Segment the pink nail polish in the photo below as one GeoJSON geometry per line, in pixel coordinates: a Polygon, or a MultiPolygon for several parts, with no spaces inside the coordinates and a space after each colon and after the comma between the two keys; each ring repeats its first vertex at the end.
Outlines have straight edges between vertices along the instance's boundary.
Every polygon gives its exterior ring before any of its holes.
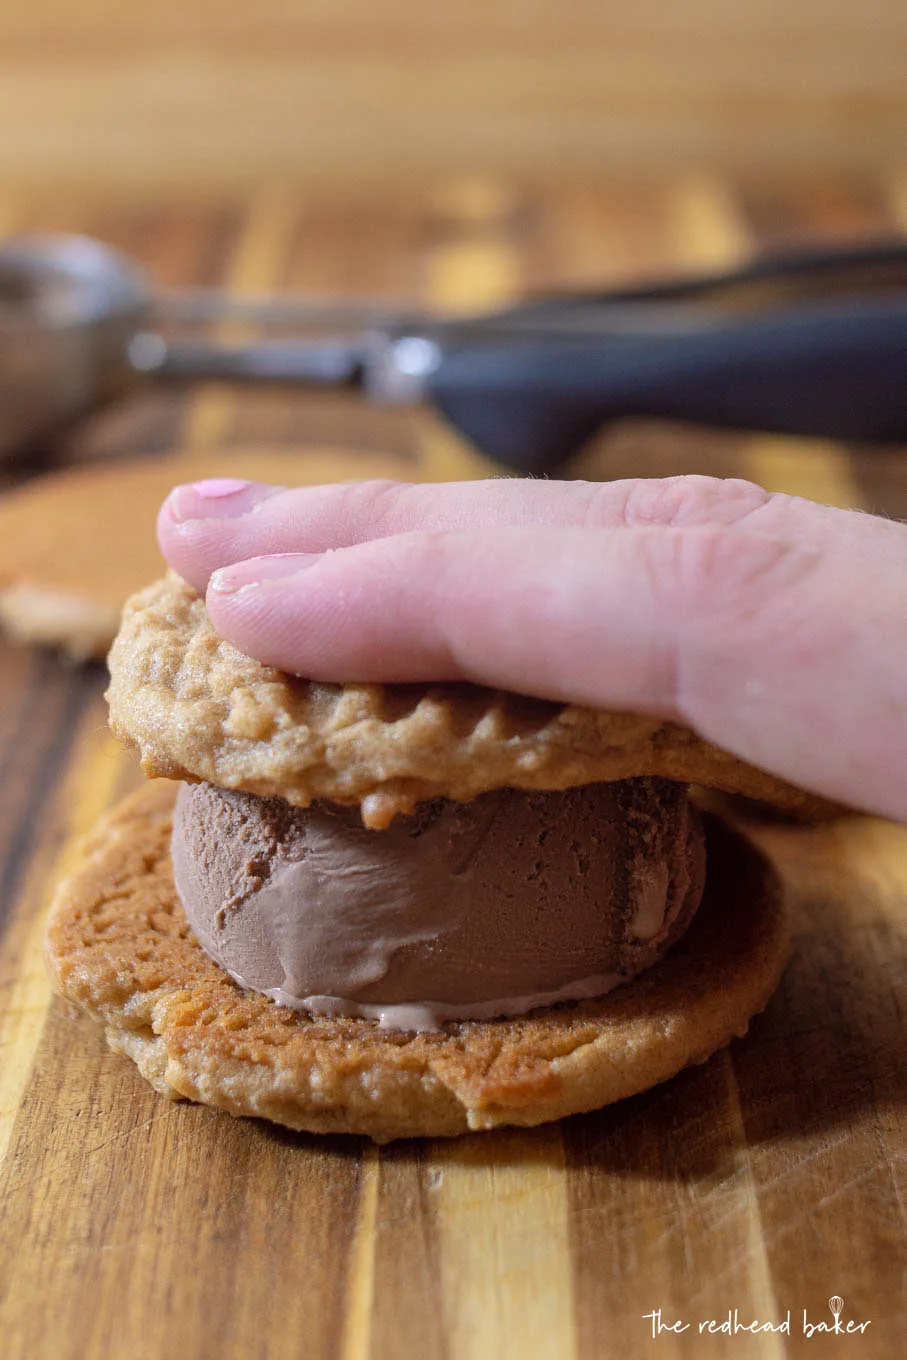
{"type": "Polygon", "coordinates": [[[290,578],[316,565],[324,554],[285,553],[254,558],[214,571],[209,582],[209,589],[218,594],[233,594],[243,589],[260,586],[266,583],[290,578]]]}
{"type": "Polygon", "coordinates": [[[198,481],[192,484],[192,490],[204,500],[218,499],[233,495],[248,488],[252,485],[248,480],[231,478],[215,478],[198,481]]]}
{"type": "Polygon", "coordinates": [[[275,488],[243,479],[227,478],[214,478],[178,486],[171,492],[167,503],[170,515],[178,524],[190,519],[213,518],[234,518],[247,513],[257,505],[275,492],[275,488]]]}

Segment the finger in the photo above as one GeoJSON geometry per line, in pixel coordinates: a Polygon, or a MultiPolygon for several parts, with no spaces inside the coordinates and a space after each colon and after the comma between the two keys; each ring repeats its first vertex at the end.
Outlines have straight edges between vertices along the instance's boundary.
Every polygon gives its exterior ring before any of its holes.
{"type": "MultiPolygon", "coordinates": [[[[582,699],[600,691],[609,649],[603,638],[610,631],[626,632],[636,617],[642,629],[647,597],[653,609],[662,600],[647,588],[648,577],[660,574],[654,564],[639,570],[648,553],[664,556],[674,541],[647,530],[626,535],[607,531],[543,527],[394,535],[322,554],[289,554],[259,558],[219,570],[211,578],[207,594],[208,612],[217,631],[244,651],[272,665],[316,679],[402,681],[432,679],[467,679],[559,698],[582,699]],[[632,602],[620,591],[624,578],[634,581],[632,602]]],[[[644,686],[649,704],[671,708],[673,700],[669,681],[653,674],[644,686]]],[[[652,619],[645,624],[644,634],[669,638],[652,619]]],[[[629,666],[635,654],[623,647],[619,669],[629,666]]],[[[674,570],[663,560],[661,566],[670,580],[674,570]]],[[[642,680],[636,674],[628,682],[635,688],[642,680]]]]}
{"type": "Polygon", "coordinates": [[[253,557],[288,552],[318,552],[406,532],[542,525],[610,528],[651,524],[676,526],[748,524],[759,531],[810,537],[823,532],[827,516],[837,517],[839,533],[852,534],[865,517],[821,509],[809,502],[768,493],[746,481],[691,476],[601,483],[507,479],[443,484],[412,485],[387,481],[372,481],[286,490],[257,483],[203,483],[176,488],[163,505],[159,520],[160,543],[168,563],[199,590],[205,589],[212,570],[253,557]]]}
{"type": "Polygon", "coordinates": [[[215,628],[242,650],[276,666],[320,680],[387,680],[466,679],[555,699],[675,717],[746,760],[826,795],[892,815],[907,817],[903,609],[898,584],[907,574],[907,530],[895,525],[866,541],[863,553],[842,552],[833,540],[820,547],[749,532],[708,527],[608,531],[551,527],[398,535],[325,554],[250,561],[217,573],[208,588],[208,606],[215,628]]]}
{"type": "MultiPolygon", "coordinates": [[[[600,491],[594,484],[500,479],[479,482],[422,485],[377,481],[276,491],[256,485],[227,497],[198,496],[194,487],[177,487],[162,507],[159,525],[160,544],[171,566],[202,590],[214,569],[252,557],[287,552],[319,552],[415,530],[436,531],[532,524],[581,524],[600,491]]],[[[617,514],[630,484],[611,484],[607,497],[617,514]]]]}

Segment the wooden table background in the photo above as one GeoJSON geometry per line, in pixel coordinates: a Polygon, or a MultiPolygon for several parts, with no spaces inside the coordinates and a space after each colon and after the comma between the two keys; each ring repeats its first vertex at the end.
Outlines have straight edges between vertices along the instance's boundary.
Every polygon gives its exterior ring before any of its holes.
{"type": "Polygon", "coordinates": [[[907,9],[902,0],[535,0],[460,0],[455,4],[421,4],[408,0],[256,0],[252,5],[211,0],[156,0],[152,6],[114,0],[9,0],[0,7],[0,165],[6,184],[104,183],[147,196],[150,186],[181,185],[187,194],[259,184],[269,176],[301,184],[360,184],[482,166],[500,173],[599,173],[604,169],[662,170],[686,162],[789,170],[879,167],[907,157],[907,9]]]}
{"type": "MultiPolygon", "coordinates": [[[[907,831],[867,817],[809,830],[754,823],[750,830],[779,864],[794,910],[799,948],[777,996],[745,1041],[661,1088],[612,1108],[546,1128],[390,1146],[379,1151],[355,1139],[307,1137],[158,1098],[87,1020],[73,1020],[51,996],[41,957],[42,917],[55,876],[72,861],[74,838],[140,776],[106,732],[102,670],[0,645],[0,868],[3,934],[0,949],[0,1354],[10,1358],[150,1357],[375,1360],[596,1360],[600,1357],[901,1357],[905,1338],[905,1075],[902,1007],[907,926],[907,831]],[[738,1309],[741,1321],[778,1321],[791,1309],[793,1336],[698,1336],[696,1323],[738,1309]],[[864,1336],[804,1339],[800,1319],[829,1320],[828,1296],[845,1299],[844,1317],[871,1322],[864,1336]],[[646,1313],[694,1324],[653,1341],[646,1313]]],[[[807,235],[832,240],[907,228],[907,182],[895,176],[754,187],[705,176],[545,185],[463,176],[357,203],[264,188],[248,201],[191,207],[0,197],[0,229],[73,229],[97,234],[140,257],[164,283],[220,281],[238,292],[283,287],[402,297],[457,308],[497,303],[528,287],[602,282],[653,269],[727,264],[756,245],[781,245],[807,235]]],[[[343,401],[201,391],[185,397],[149,398],[98,422],[66,452],[86,459],[168,447],[316,444],[398,453],[426,480],[478,475],[489,467],[431,418],[367,411],[343,401]]],[[[575,469],[594,478],[688,472],[740,475],[819,499],[907,518],[907,460],[903,451],[859,452],[826,445],[635,425],[603,437],[575,469]]]]}

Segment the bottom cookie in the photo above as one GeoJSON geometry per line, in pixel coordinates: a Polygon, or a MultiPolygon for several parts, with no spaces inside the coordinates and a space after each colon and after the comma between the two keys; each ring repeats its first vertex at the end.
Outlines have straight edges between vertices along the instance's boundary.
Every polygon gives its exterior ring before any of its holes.
{"type": "Polygon", "coordinates": [[[777,881],[767,861],[747,842],[716,820],[708,820],[708,880],[701,907],[685,936],[660,963],[601,999],[537,1011],[516,1020],[449,1022],[440,1033],[384,1032],[373,1021],[311,1018],[242,989],[206,956],[189,930],[174,890],[169,849],[172,809],[178,784],[161,780],[144,786],[107,814],[84,844],[82,863],[58,888],[48,922],[46,953],[59,992],[104,1024],[109,1047],[131,1058],[158,1092],[216,1106],[235,1115],[260,1116],[299,1130],[366,1134],[379,1143],[402,1137],[451,1135],[505,1125],[529,1126],[601,1106],[645,1090],[743,1035],[776,986],[787,958],[787,930],[777,881]]]}

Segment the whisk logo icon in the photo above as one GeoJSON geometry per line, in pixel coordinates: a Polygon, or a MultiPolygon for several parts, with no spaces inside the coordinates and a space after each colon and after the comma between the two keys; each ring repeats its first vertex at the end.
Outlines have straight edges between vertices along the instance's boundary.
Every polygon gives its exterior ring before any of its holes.
{"type": "Polygon", "coordinates": [[[821,1320],[814,1322],[809,1321],[806,1308],[803,1312],[803,1321],[802,1334],[808,1339],[818,1335],[844,1335],[863,1334],[871,1324],[869,1320],[858,1322],[851,1319],[844,1321],[842,1316],[845,1304],[842,1296],[834,1295],[828,1298],[828,1307],[832,1315],[832,1321],[821,1320]]]}

